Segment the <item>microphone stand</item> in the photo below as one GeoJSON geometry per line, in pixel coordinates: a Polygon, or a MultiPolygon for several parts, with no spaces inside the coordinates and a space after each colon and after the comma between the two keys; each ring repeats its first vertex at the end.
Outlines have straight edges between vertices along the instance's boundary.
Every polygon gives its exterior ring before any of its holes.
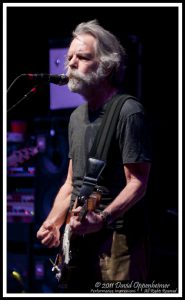
{"type": "Polygon", "coordinates": [[[37,92],[37,89],[38,85],[35,86],[27,93],[17,102],[6,111],[9,112],[10,111],[15,107],[21,102],[24,100],[26,100],[30,98],[31,96],[37,92]]]}
{"type": "Polygon", "coordinates": [[[20,78],[25,76],[25,74],[20,74],[22,75],[17,76],[10,85],[7,90],[7,94],[9,92],[11,88],[15,83],[19,78],[20,80],[20,78]]]}

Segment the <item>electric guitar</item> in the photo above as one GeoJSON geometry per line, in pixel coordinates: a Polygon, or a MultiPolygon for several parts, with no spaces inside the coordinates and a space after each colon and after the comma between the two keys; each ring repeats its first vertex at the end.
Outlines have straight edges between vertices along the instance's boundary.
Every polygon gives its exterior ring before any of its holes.
{"type": "Polygon", "coordinates": [[[7,157],[7,167],[17,167],[18,165],[23,163],[28,160],[32,157],[36,155],[40,151],[39,147],[27,147],[22,149],[14,151],[13,152],[10,156],[7,157]]]}
{"type": "MultiPolygon", "coordinates": [[[[76,239],[75,238],[72,233],[70,227],[70,219],[73,215],[73,211],[77,206],[81,205],[81,200],[78,196],[74,204],[73,209],[68,212],[66,220],[64,232],[62,236],[61,235],[61,239],[59,247],[59,252],[56,257],[55,262],[53,262],[50,258],[50,262],[53,264],[52,270],[55,274],[55,276],[59,283],[60,284],[65,281],[66,276],[70,263],[73,259],[73,256],[75,256],[76,249],[72,246],[73,238],[76,239]]],[[[98,186],[93,193],[87,199],[83,199],[84,204],[83,205],[78,215],[79,221],[82,221],[85,217],[88,211],[94,211],[95,209],[98,205],[101,199],[102,191],[101,191],[98,186]]]]}

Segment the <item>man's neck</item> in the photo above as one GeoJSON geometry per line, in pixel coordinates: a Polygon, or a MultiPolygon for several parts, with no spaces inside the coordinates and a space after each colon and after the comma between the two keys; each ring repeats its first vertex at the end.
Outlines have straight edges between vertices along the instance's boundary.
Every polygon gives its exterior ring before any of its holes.
{"type": "Polygon", "coordinates": [[[88,104],[90,110],[94,111],[100,108],[101,107],[112,98],[112,96],[116,94],[118,91],[118,89],[109,85],[102,84],[99,88],[95,89],[90,93],[84,97],[88,104]]]}

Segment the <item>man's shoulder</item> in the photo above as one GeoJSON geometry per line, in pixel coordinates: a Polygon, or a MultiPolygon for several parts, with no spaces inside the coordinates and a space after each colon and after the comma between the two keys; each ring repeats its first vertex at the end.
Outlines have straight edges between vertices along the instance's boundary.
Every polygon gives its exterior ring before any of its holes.
{"type": "Polygon", "coordinates": [[[120,96],[119,94],[120,100],[125,97],[128,96],[128,100],[127,98],[123,105],[120,112],[121,116],[123,116],[127,117],[134,114],[139,113],[144,113],[144,108],[141,102],[141,100],[131,95],[123,94],[121,94],[120,96]]]}
{"type": "Polygon", "coordinates": [[[87,105],[85,104],[87,103],[84,103],[82,104],[76,108],[75,108],[71,114],[70,119],[72,119],[82,115],[84,113],[85,113],[87,105]]]}

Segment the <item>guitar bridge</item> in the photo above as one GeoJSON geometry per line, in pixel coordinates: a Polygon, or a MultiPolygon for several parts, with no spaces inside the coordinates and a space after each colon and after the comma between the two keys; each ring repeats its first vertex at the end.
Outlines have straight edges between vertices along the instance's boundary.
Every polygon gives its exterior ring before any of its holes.
{"type": "Polygon", "coordinates": [[[62,260],[61,262],[61,256],[62,255],[58,254],[57,255],[54,263],[52,260],[53,259],[49,259],[53,266],[52,268],[52,272],[56,273],[55,274],[56,279],[59,281],[61,277],[62,274],[61,269],[62,260]]]}

